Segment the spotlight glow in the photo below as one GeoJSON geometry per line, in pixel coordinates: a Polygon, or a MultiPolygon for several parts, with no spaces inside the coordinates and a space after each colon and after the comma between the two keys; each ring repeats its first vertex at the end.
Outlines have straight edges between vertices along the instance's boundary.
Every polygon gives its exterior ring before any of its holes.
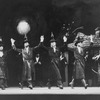
{"type": "Polygon", "coordinates": [[[30,26],[28,22],[25,20],[23,20],[19,22],[17,26],[17,30],[19,34],[23,35],[27,34],[30,30],[30,26]]]}

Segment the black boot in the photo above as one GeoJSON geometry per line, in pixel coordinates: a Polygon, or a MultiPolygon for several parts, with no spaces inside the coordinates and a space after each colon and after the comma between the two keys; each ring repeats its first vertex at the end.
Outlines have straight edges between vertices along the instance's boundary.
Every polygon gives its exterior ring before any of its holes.
{"type": "Polygon", "coordinates": [[[22,90],[23,88],[23,82],[20,82],[19,85],[22,90]]]}
{"type": "Polygon", "coordinates": [[[48,80],[48,84],[47,82],[48,89],[51,89],[51,82],[49,78],[48,80]]]}
{"type": "Polygon", "coordinates": [[[3,90],[5,90],[4,81],[4,79],[0,79],[0,88],[3,90]]]}
{"type": "Polygon", "coordinates": [[[85,89],[87,89],[88,85],[87,83],[85,86],[85,89]]]}
{"type": "Polygon", "coordinates": [[[51,90],[51,85],[49,81],[47,84],[49,90],[50,88],[51,90]]]}
{"type": "Polygon", "coordinates": [[[57,86],[61,89],[63,89],[63,85],[61,81],[62,80],[58,81],[57,82],[57,86]]]}
{"type": "Polygon", "coordinates": [[[34,80],[32,84],[33,86],[34,88],[35,86],[35,82],[34,80]]]}
{"type": "Polygon", "coordinates": [[[69,84],[73,90],[74,86],[74,79],[72,79],[72,80],[69,84]]]}
{"type": "Polygon", "coordinates": [[[5,90],[5,87],[6,86],[2,85],[0,86],[2,90],[5,90]]]}
{"type": "Polygon", "coordinates": [[[87,85],[85,79],[82,79],[82,82],[85,88],[86,90],[88,85],[88,83],[87,85]]]}
{"type": "Polygon", "coordinates": [[[63,89],[63,85],[62,84],[57,86],[60,87],[58,88],[63,89]]]}
{"type": "Polygon", "coordinates": [[[32,82],[30,81],[28,81],[28,88],[33,89],[32,82]]]}
{"type": "Polygon", "coordinates": [[[6,79],[4,83],[5,88],[8,88],[7,81],[6,79]]]}

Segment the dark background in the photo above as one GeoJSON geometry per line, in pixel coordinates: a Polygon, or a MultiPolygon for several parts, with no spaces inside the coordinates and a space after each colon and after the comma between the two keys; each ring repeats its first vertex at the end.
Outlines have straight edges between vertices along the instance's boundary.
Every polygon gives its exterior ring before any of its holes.
{"type": "Polygon", "coordinates": [[[28,18],[29,22],[30,20],[31,30],[29,34],[29,39],[32,45],[33,46],[37,45],[39,41],[39,38],[41,34],[45,34],[46,40],[48,44],[48,40],[50,32],[53,31],[55,35],[56,39],[60,33],[62,25],[64,22],[66,25],[74,21],[74,24],[72,25],[73,29],[74,29],[80,26],[84,26],[85,32],[85,34],[93,34],[94,32],[94,28],[96,28],[100,23],[100,1],[98,0],[19,0],[15,1],[11,0],[0,0],[0,34],[4,36],[4,38],[5,48],[9,49],[10,43],[9,38],[13,37],[15,39],[20,43],[23,37],[18,34],[16,30],[16,23],[17,19],[24,17],[28,18]]]}

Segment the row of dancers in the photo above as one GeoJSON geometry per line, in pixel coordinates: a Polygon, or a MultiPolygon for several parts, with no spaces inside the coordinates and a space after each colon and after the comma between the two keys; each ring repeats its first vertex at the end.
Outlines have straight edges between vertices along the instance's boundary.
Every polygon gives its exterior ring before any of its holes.
{"type": "MultiPolygon", "coordinates": [[[[39,60],[39,50],[42,49],[41,53],[46,52],[47,52],[50,58],[51,66],[51,67],[54,71],[56,76],[55,82],[56,80],[56,85],[61,89],[63,89],[63,86],[61,74],[59,70],[59,63],[63,58],[64,56],[67,60],[68,50],[72,50],[74,53],[74,58],[75,58],[73,71],[72,80],[69,84],[72,88],[74,87],[74,83],[76,79],[80,79],[82,82],[86,90],[88,85],[86,82],[85,77],[85,55],[86,57],[85,50],[88,48],[93,47],[93,36],[88,36],[90,39],[89,45],[85,45],[84,47],[85,36],[82,32],[78,32],[80,33],[78,34],[73,42],[68,44],[67,41],[68,39],[66,33],[63,37],[63,41],[64,43],[61,47],[57,47],[57,42],[54,38],[54,36],[50,41],[50,47],[48,47],[44,46],[44,36],[43,34],[40,38],[40,42],[38,46],[34,47],[30,47],[30,45],[28,39],[26,38],[24,42],[24,48],[20,49],[16,47],[14,39],[11,39],[11,45],[13,50],[18,51],[21,55],[22,53],[23,67],[21,82],[19,84],[22,89],[23,89],[24,83],[24,81],[27,81],[28,85],[28,88],[33,89],[32,80],[32,70],[33,72],[35,71],[34,67],[34,63],[42,64],[41,63],[39,60]],[[34,50],[37,54],[36,58],[36,62],[33,61],[33,52],[34,50]],[[63,53],[63,57],[62,55],[63,53]]],[[[3,66],[6,66],[5,61],[5,57],[6,59],[7,52],[4,52],[2,43],[1,42],[0,49],[0,86],[3,91],[7,86],[6,77],[6,67],[3,66]]],[[[100,33],[100,29],[97,29],[96,32],[95,37],[97,38],[100,33]]],[[[51,86],[51,79],[49,79],[49,83],[48,81],[47,85],[50,90],[51,86]]],[[[100,54],[92,58],[95,59],[99,59],[100,55],[100,54]]],[[[0,41],[2,42],[2,38],[0,41]]]]}

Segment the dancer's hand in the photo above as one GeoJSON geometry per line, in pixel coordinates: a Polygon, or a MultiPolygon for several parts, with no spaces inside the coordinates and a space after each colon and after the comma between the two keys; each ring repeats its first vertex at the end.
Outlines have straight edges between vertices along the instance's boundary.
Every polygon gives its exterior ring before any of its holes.
{"type": "Polygon", "coordinates": [[[43,42],[44,41],[44,37],[43,34],[40,38],[40,42],[43,42]]]}
{"type": "Polygon", "coordinates": [[[96,55],[98,56],[92,57],[92,59],[97,60],[100,58],[100,55],[96,55]]]}
{"type": "Polygon", "coordinates": [[[14,45],[12,45],[12,47],[15,51],[16,50],[16,46],[14,45]]]}
{"type": "Polygon", "coordinates": [[[60,61],[64,59],[63,55],[60,55],[60,61]]]}
{"type": "Polygon", "coordinates": [[[66,42],[67,42],[67,37],[65,36],[63,36],[63,41],[66,42]]]}
{"type": "Polygon", "coordinates": [[[11,45],[13,46],[15,42],[15,40],[11,38],[11,45]]]}

